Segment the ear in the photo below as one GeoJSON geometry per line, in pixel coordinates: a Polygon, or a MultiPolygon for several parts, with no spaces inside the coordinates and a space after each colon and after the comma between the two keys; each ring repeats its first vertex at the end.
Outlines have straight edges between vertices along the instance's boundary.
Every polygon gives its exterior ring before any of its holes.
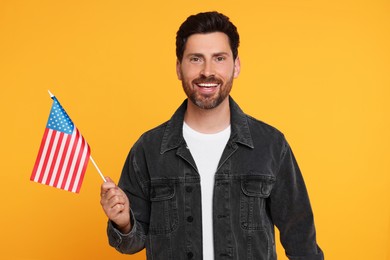
{"type": "Polygon", "coordinates": [[[234,78],[237,78],[239,76],[240,72],[240,58],[237,56],[234,62],[234,78]]]}
{"type": "Polygon", "coordinates": [[[181,70],[180,65],[181,67],[181,64],[179,60],[176,60],[176,70],[177,76],[179,80],[182,80],[181,70]]]}

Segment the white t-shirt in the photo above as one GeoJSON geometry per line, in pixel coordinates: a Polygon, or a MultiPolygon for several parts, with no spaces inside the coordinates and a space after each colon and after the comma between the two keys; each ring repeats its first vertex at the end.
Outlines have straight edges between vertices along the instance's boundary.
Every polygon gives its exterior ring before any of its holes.
{"type": "Polygon", "coordinates": [[[230,126],[220,132],[213,134],[206,134],[200,133],[192,129],[184,122],[183,127],[183,135],[191,154],[195,161],[201,180],[202,214],[203,251],[203,259],[214,259],[213,225],[213,206],[212,208],[214,182],[214,178],[221,156],[229,138],[231,130],[230,126]]]}

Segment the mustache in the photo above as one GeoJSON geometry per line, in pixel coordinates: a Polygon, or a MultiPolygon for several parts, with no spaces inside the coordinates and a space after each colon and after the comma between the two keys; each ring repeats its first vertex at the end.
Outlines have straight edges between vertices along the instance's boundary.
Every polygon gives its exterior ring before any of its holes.
{"type": "Polygon", "coordinates": [[[201,76],[193,80],[193,83],[196,84],[207,83],[211,83],[222,84],[222,80],[221,80],[218,78],[214,76],[204,77],[206,76],[201,76]]]}

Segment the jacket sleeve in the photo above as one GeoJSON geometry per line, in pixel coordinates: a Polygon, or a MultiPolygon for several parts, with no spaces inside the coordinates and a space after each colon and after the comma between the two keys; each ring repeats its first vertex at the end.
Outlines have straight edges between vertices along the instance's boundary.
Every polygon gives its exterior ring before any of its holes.
{"type": "Polygon", "coordinates": [[[132,230],[127,234],[123,234],[115,228],[115,224],[108,220],[107,232],[109,243],[112,247],[116,248],[119,252],[127,254],[133,254],[142,250],[145,246],[146,235],[148,231],[150,207],[148,187],[149,183],[146,176],[147,176],[145,161],[142,151],[137,144],[135,144],[126,160],[118,185],[126,194],[128,196],[130,203],[130,213],[132,226],[132,230]]]}
{"type": "Polygon", "coordinates": [[[274,223],[280,231],[280,236],[281,242],[286,252],[287,257],[291,260],[323,260],[324,256],[322,251],[316,241],[316,234],[313,214],[310,203],[306,187],[301,173],[297,163],[290,147],[286,141],[284,141],[283,147],[280,159],[279,169],[277,170],[276,181],[270,196],[270,210],[274,223]]]}

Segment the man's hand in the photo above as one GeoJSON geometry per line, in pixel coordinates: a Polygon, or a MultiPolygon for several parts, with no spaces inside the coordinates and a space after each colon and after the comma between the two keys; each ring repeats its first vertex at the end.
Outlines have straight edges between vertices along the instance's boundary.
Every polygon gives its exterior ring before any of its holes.
{"type": "Polygon", "coordinates": [[[106,177],[106,182],[101,185],[101,198],[100,202],[104,211],[108,218],[116,224],[116,228],[118,228],[121,233],[125,234],[129,233],[131,229],[130,216],[130,204],[128,198],[124,192],[108,177],[106,177]]]}

